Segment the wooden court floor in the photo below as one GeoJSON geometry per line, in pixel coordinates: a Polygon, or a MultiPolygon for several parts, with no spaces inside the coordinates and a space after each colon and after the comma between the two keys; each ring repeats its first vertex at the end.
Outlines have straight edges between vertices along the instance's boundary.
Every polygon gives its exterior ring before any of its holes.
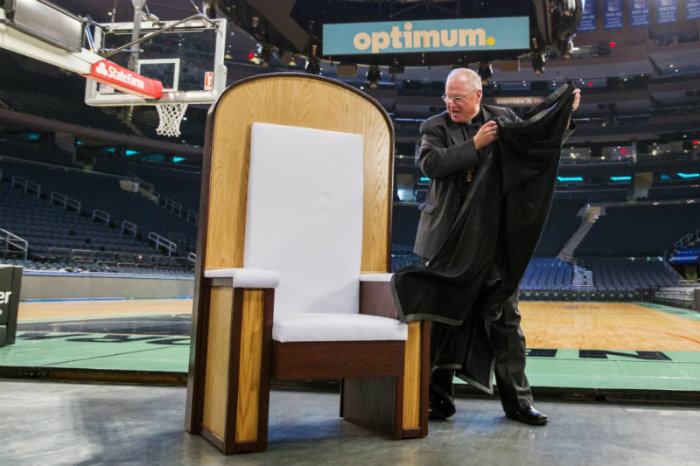
{"type": "Polygon", "coordinates": [[[690,319],[687,315],[693,315],[694,311],[671,313],[632,303],[590,302],[523,302],[519,306],[523,317],[522,327],[527,339],[527,346],[533,348],[586,349],[608,349],[646,351],[700,351],[700,320],[690,319]]]}
{"type": "Polygon", "coordinates": [[[18,321],[42,319],[71,319],[131,316],[154,314],[191,314],[193,304],[192,299],[117,299],[113,300],[75,300],[20,302],[18,309],[18,321]]]}
{"type": "MultiPolygon", "coordinates": [[[[523,317],[522,327],[527,339],[527,347],[534,348],[643,350],[658,351],[700,351],[700,319],[688,318],[694,315],[693,311],[668,312],[633,303],[589,302],[544,302],[522,301],[519,306],[523,317]]],[[[19,321],[60,319],[67,320],[166,314],[188,314],[192,312],[192,299],[131,299],[133,300],[20,302],[18,317],[19,321]]]]}

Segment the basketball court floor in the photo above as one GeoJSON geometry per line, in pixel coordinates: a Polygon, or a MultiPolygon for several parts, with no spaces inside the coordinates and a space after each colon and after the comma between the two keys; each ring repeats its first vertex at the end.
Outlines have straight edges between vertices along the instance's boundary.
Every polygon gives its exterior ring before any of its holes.
{"type": "Polygon", "coordinates": [[[700,416],[700,313],[648,303],[557,302],[522,302],[523,326],[529,350],[527,371],[539,409],[551,418],[546,427],[524,425],[505,418],[497,397],[488,398],[465,385],[457,386],[457,414],[446,421],[431,421],[427,438],[397,441],[346,422],[338,416],[338,387],[331,382],[272,386],[268,446],[264,453],[226,457],[202,437],[185,433],[185,401],[192,299],[138,299],[21,301],[16,344],[0,348],[0,416],[3,420],[3,463],[16,465],[135,464],[357,465],[457,465],[482,464],[621,465],[698,464],[697,428],[700,416]],[[56,383],[52,377],[73,383],[56,383]]]}
{"type": "MultiPolygon", "coordinates": [[[[521,302],[522,324],[528,347],[527,374],[536,391],[576,389],[595,397],[619,395],[644,394],[679,401],[700,400],[700,312],[647,303],[561,302],[521,302]]],[[[101,378],[95,374],[117,371],[127,380],[148,381],[148,377],[140,379],[134,375],[149,375],[160,382],[183,384],[188,370],[192,299],[137,299],[26,301],[20,302],[18,331],[16,343],[0,349],[0,368],[7,375],[38,375],[64,372],[75,374],[78,379],[101,378]],[[81,369],[89,370],[80,377],[81,369]]]]}

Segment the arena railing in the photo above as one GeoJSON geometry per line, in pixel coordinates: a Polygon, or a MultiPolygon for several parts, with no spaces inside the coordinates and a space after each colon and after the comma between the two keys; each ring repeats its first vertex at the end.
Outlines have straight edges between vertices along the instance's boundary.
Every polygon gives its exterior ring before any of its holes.
{"type": "Polygon", "coordinates": [[[110,214],[102,210],[98,209],[93,209],[92,214],[92,220],[94,221],[99,220],[106,224],[109,224],[110,220],[110,214]]]}
{"type": "Polygon", "coordinates": [[[187,213],[186,220],[190,223],[192,223],[196,225],[198,222],[198,213],[192,210],[188,210],[187,213]]]}
{"type": "Polygon", "coordinates": [[[69,197],[64,194],[56,192],[51,192],[50,197],[50,203],[53,205],[58,205],[62,206],[67,211],[69,207],[78,212],[80,212],[82,208],[81,202],[75,199],[69,197]]]}
{"type": "Polygon", "coordinates": [[[162,247],[168,252],[168,256],[171,256],[177,249],[177,245],[173,242],[152,231],[148,235],[148,240],[153,241],[154,243],[154,248],[157,250],[162,247]]]}
{"type": "Polygon", "coordinates": [[[6,254],[11,253],[20,252],[23,256],[24,260],[27,260],[28,248],[28,242],[24,239],[4,229],[0,228],[0,240],[2,240],[3,247],[2,252],[6,254]],[[14,251],[10,249],[11,247],[16,249],[14,251]]]}
{"type": "Polygon", "coordinates": [[[123,220],[121,224],[121,233],[124,234],[131,233],[135,237],[136,237],[138,230],[138,229],[137,225],[127,220],[123,220]]]}
{"type": "Polygon", "coordinates": [[[165,199],[164,207],[168,210],[172,212],[177,214],[180,218],[182,215],[182,204],[173,200],[169,198],[165,199]]]}
{"type": "Polygon", "coordinates": [[[39,199],[41,195],[41,186],[37,183],[17,175],[13,175],[11,182],[11,187],[18,187],[22,188],[24,192],[28,194],[32,192],[36,193],[36,198],[39,199]]]}

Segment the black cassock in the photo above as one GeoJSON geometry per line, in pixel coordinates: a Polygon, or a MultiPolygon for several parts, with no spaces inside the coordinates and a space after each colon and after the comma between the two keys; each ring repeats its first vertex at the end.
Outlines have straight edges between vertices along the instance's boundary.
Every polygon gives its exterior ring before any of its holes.
{"type": "Polygon", "coordinates": [[[459,367],[457,375],[490,393],[493,365],[493,356],[486,329],[486,321],[494,321],[500,316],[503,303],[516,291],[537,244],[551,206],[562,143],[568,135],[567,129],[571,115],[575,85],[567,83],[556,90],[528,114],[523,122],[499,122],[499,138],[489,149],[478,169],[467,196],[445,242],[434,258],[419,268],[409,268],[396,272],[392,279],[392,289],[400,317],[405,322],[428,319],[460,327],[457,345],[432,342],[432,365],[459,367]]]}

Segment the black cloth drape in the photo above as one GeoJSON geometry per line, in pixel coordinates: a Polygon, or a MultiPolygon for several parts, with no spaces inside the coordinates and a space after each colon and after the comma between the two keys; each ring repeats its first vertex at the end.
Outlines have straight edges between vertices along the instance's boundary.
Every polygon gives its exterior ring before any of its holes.
{"type": "Polygon", "coordinates": [[[491,385],[492,357],[485,322],[498,319],[503,304],[517,289],[543,229],[551,205],[562,143],[565,139],[572,109],[574,84],[567,83],[556,90],[528,114],[522,123],[499,121],[499,139],[491,146],[476,174],[469,192],[445,242],[435,257],[419,268],[413,267],[396,272],[392,279],[392,289],[400,317],[405,322],[427,319],[450,324],[450,338],[459,338],[459,345],[447,345],[450,349],[433,348],[432,359],[458,367],[457,375],[488,391],[491,385]]]}

